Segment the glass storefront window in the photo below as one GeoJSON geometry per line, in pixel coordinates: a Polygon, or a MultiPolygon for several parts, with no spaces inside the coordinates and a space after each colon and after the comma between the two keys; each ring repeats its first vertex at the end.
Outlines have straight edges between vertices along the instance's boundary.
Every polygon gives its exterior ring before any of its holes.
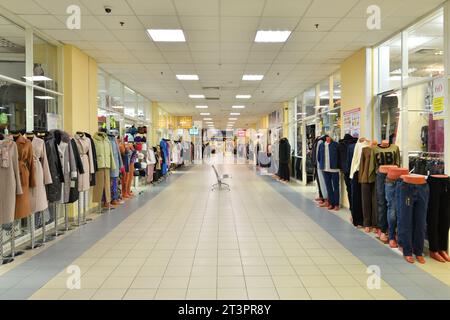
{"type": "Polygon", "coordinates": [[[388,140],[392,144],[397,144],[397,136],[399,125],[400,114],[401,104],[401,96],[399,91],[395,92],[391,92],[383,94],[378,97],[378,106],[379,110],[378,117],[375,122],[380,124],[379,130],[380,134],[377,140],[380,142],[384,140],[388,140]]]}
{"type": "Polygon", "coordinates": [[[305,116],[310,116],[315,115],[315,110],[316,112],[315,105],[315,89],[314,87],[305,91],[303,95],[303,102],[305,106],[305,110],[306,114],[305,116]]]}
{"type": "Polygon", "coordinates": [[[58,60],[57,47],[38,37],[34,35],[33,42],[33,77],[45,77],[50,80],[34,81],[35,85],[55,91],[58,91],[58,60]]]}
{"type": "Polygon", "coordinates": [[[398,34],[397,36],[381,45],[378,49],[379,69],[379,92],[385,92],[397,88],[401,87],[402,71],[402,56],[401,49],[402,47],[401,34],[398,34]]]}
{"type": "Polygon", "coordinates": [[[26,87],[21,85],[6,82],[2,82],[0,89],[0,131],[3,131],[6,127],[10,130],[26,130],[26,87]]]}
{"type": "MultiPolygon", "coordinates": [[[[25,81],[26,66],[25,65],[25,55],[26,51],[25,46],[25,31],[10,21],[0,16],[0,74],[17,80],[25,81]]],[[[8,83],[4,82],[0,78],[0,86],[9,85],[8,83]]]]}
{"type": "Polygon", "coordinates": [[[54,129],[62,129],[62,119],[60,115],[58,105],[59,97],[53,94],[48,93],[38,89],[34,89],[34,129],[37,130],[42,131],[54,129]]]}
{"type": "Polygon", "coordinates": [[[407,36],[408,64],[408,75],[405,79],[404,86],[425,79],[444,75],[444,16],[442,8],[433,15],[415,25],[406,32],[407,36]]]}
{"type": "Polygon", "coordinates": [[[124,113],[126,116],[133,117],[133,118],[137,116],[137,95],[135,91],[131,89],[126,86],[124,86],[124,113]]]}

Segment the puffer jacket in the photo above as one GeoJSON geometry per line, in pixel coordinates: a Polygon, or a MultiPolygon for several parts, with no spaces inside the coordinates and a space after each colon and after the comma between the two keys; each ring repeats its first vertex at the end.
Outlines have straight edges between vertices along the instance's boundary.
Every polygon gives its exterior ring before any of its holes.
{"type": "Polygon", "coordinates": [[[107,134],[102,132],[97,132],[93,138],[97,155],[97,164],[99,169],[107,168],[108,169],[115,170],[116,166],[113,154],[112,146],[107,134]]]}

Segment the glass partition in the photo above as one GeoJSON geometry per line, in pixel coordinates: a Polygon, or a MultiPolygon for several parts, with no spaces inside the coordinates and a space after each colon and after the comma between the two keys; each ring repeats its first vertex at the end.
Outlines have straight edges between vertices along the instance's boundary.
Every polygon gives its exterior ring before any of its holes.
{"type": "Polygon", "coordinates": [[[34,81],[34,84],[44,88],[49,89],[54,91],[58,91],[58,66],[57,47],[47,42],[36,36],[34,36],[33,43],[33,77],[45,77],[44,80],[38,81],[40,80],[34,81]]]}
{"type": "MultiPolygon", "coordinates": [[[[26,70],[25,59],[25,55],[26,51],[25,46],[25,31],[21,28],[10,21],[0,16],[0,74],[21,81],[25,81],[25,74],[26,70]]],[[[10,85],[9,83],[3,82],[0,78],[0,86],[10,85]]]]}

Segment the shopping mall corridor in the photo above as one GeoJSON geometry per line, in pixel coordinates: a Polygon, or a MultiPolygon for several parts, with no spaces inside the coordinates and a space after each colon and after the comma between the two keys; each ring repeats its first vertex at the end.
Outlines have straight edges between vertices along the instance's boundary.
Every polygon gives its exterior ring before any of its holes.
{"type": "Polygon", "coordinates": [[[129,203],[123,208],[107,213],[0,276],[0,299],[405,299],[450,299],[450,271],[436,266],[434,275],[416,265],[407,265],[399,255],[356,229],[336,215],[317,208],[311,200],[300,193],[295,186],[285,185],[259,173],[250,165],[218,165],[219,172],[231,174],[231,191],[210,191],[210,186],[216,181],[210,165],[198,165],[172,174],[169,180],[129,203]],[[367,280],[373,279],[366,271],[371,264],[380,267],[382,280],[378,289],[376,281],[368,281],[374,288],[368,288],[367,280]],[[80,282],[75,281],[77,268],[81,273],[80,282]]]}

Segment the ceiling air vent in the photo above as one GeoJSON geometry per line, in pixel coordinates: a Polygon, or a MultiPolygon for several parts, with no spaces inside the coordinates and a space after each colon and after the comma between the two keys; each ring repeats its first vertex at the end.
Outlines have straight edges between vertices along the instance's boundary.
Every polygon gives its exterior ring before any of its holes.
{"type": "Polygon", "coordinates": [[[216,101],[221,99],[218,97],[207,97],[204,99],[209,100],[216,100],[216,101]]]}
{"type": "Polygon", "coordinates": [[[220,90],[220,87],[202,87],[203,90],[220,90]]]}

